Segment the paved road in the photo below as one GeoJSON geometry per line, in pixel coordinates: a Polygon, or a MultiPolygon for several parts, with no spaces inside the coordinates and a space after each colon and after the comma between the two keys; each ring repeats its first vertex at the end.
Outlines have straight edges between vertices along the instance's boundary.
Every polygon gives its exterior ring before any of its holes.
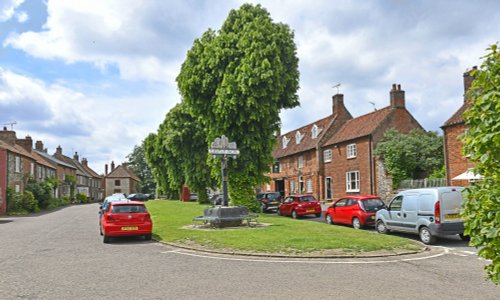
{"type": "Polygon", "coordinates": [[[465,252],[447,245],[435,248],[429,253],[413,256],[371,259],[304,260],[296,259],[259,259],[243,257],[207,255],[174,248],[154,242],[146,242],[140,239],[122,239],[110,244],[103,244],[97,228],[97,204],[69,207],[41,216],[0,219],[0,299],[333,299],[500,299],[500,288],[484,280],[483,267],[485,263],[476,256],[473,251],[465,252]]]}

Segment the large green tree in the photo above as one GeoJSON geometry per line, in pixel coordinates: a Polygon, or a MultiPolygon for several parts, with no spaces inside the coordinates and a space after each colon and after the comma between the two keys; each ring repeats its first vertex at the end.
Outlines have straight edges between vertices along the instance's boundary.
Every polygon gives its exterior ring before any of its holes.
{"type": "Polygon", "coordinates": [[[166,117],[162,129],[163,143],[174,160],[170,162],[166,165],[174,170],[181,168],[182,172],[171,175],[176,177],[178,182],[182,182],[198,193],[198,201],[201,203],[208,203],[208,198],[206,189],[215,185],[210,173],[210,169],[207,163],[208,150],[206,140],[206,131],[202,124],[188,111],[182,102],[170,110],[166,117]]]}
{"type": "Polygon", "coordinates": [[[495,284],[500,284],[500,54],[497,43],[488,48],[488,52],[479,70],[471,74],[475,77],[469,94],[473,104],[464,115],[465,122],[468,128],[463,138],[465,155],[476,163],[475,171],[484,176],[483,180],[475,183],[468,188],[468,199],[465,206],[465,223],[466,229],[465,233],[471,236],[471,246],[480,247],[479,255],[492,261],[486,268],[488,276],[495,284]]]}
{"type": "Polygon", "coordinates": [[[127,155],[127,164],[132,170],[141,180],[139,187],[139,191],[143,193],[147,193],[151,194],[156,192],[156,185],[152,174],[151,169],[147,163],[144,148],[144,140],[140,145],[136,145],[130,154],[127,155]]]}
{"type": "MultiPolygon", "coordinates": [[[[230,160],[228,165],[229,181],[229,191],[234,204],[253,206],[255,195],[254,188],[268,180],[264,175],[272,162],[271,152],[276,143],[274,134],[280,127],[280,111],[284,108],[291,108],[299,105],[297,93],[299,76],[296,49],[293,33],[287,25],[273,22],[268,11],[259,5],[245,4],[237,10],[232,10],[219,31],[209,30],[196,40],[188,53],[177,79],[178,87],[184,101],[194,116],[201,121],[207,131],[206,140],[207,146],[217,137],[223,135],[236,142],[241,154],[234,160],[230,160]]],[[[220,172],[220,161],[210,159],[214,175],[220,172]]]]}
{"type": "Polygon", "coordinates": [[[415,179],[419,173],[429,175],[437,171],[441,170],[444,164],[443,151],[443,138],[434,132],[426,132],[419,130],[414,130],[407,134],[400,133],[394,129],[390,129],[384,134],[384,138],[378,144],[374,153],[382,158],[389,173],[392,177],[395,185],[398,186],[401,181],[407,179],[415,179]]]}

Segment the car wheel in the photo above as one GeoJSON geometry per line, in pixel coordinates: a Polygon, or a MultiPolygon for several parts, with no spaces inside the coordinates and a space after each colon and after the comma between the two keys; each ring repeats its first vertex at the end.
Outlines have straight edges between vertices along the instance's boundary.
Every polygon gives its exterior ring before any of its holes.
{"type": "Polygon", "coordinates": [[[326,223],[330,225],[332,225],[334,223],[333,220],[332,216],[329,214],[327,214],[326,217],[326,223]]]}
{"type": "Polygon", "coordinates": [[[103,238],[103,243],[110,243],[110,237],[106,235],[104,235],[103,238]]]}
{"type": "Polygon", "coordinates": [[[145,240],[149,241],[150,240],[152,239],[152,234],[148,234],[144,236],[145,240]]]}
{"type": "Polygon", "coordinates": [[[360,218],[354,217],[352,220],[352,227],[355,229],[361,229],[363,226],[360,220],[358,219],[360,218]]]}
{"type": "Polygon", "coordinates": [[[386,234],[390,231],[387,228],[387,227],[383,221],[382,220],[378,220],[376,224],[376,229],[378,233],[382,234],[386,234]]]}
{"type": "Polygon", "coordinates": [[[277,210],[277,215],[279,216],[283,215],[282,214],[279,208],[277,210]]]}
{"type": "Polygon", "coordinates": [[[432,235],[428,227],[423,226],[425,227],[421,227],[419,231],[420,238],[423,243],[429,245],[434,244],[436,240],[436,237],[432,235]]]}
{"type": "Polygon", "coordinates": [[[293,219],[297,219],[298,217],[298,216],[295,210],[293,210],[292,213],[292,217],[293,219]]]}
{"type": "Polygon", "coordinates": [[[464,241],[470,241],[470,236],[462,234],[459,234],[460,238],[464,241]]]}

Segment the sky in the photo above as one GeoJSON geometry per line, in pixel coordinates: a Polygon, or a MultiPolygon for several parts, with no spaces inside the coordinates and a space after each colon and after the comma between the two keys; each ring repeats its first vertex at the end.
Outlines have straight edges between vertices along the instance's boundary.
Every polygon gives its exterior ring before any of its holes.
{"type": "Polygon", "coordinates": [[[261,1],[155,0],[144,1],[128,0],[0,0],[0,125],[16,122],[13,126],[19,139],[29,135],[34,141],[42,140],[51,155],[60,144],[65,155],[72,156],[76,150],[80,157],[87,157],[90,167],[103,174],[104,164],[114,161],[116,165],[127,160],[126,156],[152,132],[156,132],[165,115],[180,99],[175,79],[186,56],[194,41],[210,28],[218,31],[231,10],[239,8],[243,3],[259,3],[269,11],[274,21],[288,24],[294,32],[300,71],[299,107],[281,111],[282,133],[307,125],[331,114],[331,97],[338,92],[333,86],[339,83],[347,109],[356,117],[389,105],[389,94],[392,84],[397,83],[406,91],[406,107],[426,130],[442,132],[440,127],[463,103],[463,73],[472,66],[479,65],[488,45],[500,41],[500,1],[436,0],[335,1],[321,0],[310,1],[288,0],[261,1]]]}

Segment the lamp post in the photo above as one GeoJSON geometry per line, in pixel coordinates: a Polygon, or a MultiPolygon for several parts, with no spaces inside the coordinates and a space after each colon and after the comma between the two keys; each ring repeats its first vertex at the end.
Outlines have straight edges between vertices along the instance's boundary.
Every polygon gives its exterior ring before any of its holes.
{"type": "Polygon", "coordinates": [[[239,150],[238,150],[235,142],[229,142],[228,138],[224,134],[220,138],[216,138],[209,149],[209,153],[214,157],[221,157],[222,159],[221,163],[222,181],[222,187],[223,195],[222,206],[228,206],[228,200],[227,177],[227,158],[230,157],[234,159],[239,155],[239,150]]]}

